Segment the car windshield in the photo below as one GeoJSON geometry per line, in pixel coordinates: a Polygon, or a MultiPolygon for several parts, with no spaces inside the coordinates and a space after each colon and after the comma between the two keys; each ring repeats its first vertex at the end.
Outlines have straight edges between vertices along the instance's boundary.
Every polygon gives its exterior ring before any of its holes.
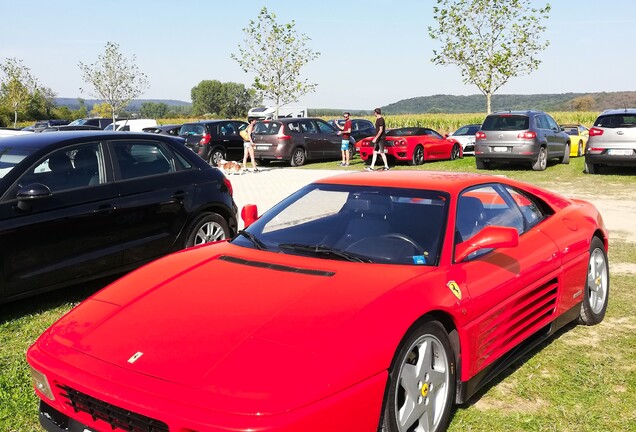
{"type": "Polygon", "coordinates": [[[482,130],[491,131],[523,130],[529,129],[529,117],[525,115],[519,115],[506,114],[502,115],[487,116],[481,128],[482,130]]]}
{"type": "Polygon", "coordinates": [[[83,125],[88,122],[87,121],[86,119],[77,119],[68,124],[70,125],[73,126],[82,125],[83,125]]]}
{"type": "Polygon", "coordinates": [[[390,188],[346,185],[310,184],[292,195],[267,212],[246,229],[247,233],[238,235],[232,242],[240,246],[271,250],[283,253],[359,262],[410,265],[437,265],[447,218],[448,196],[444,192],[401,188],[390,188]]]}
{"type": "Polygon", "coordinates": [[[32,153],[35,149],[26,148],[22,146],[18,147],[8,145],[0,146],[0,179],[7,175],[15,166],[32,153]]]}
{"type": "Polygon", "coordinates": [[[595,123],[595,126],[599,127],[612,128],[629,128],[636,127],[636,114],[622,113],[620,114],[614,114],[610,115],[600,116],[595,123]]]}

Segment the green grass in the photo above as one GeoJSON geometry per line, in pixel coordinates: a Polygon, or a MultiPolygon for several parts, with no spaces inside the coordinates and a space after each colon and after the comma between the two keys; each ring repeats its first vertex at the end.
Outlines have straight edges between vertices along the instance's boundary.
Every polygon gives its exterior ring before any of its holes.
{"type": "MultiPolygon", "coordinates": [[[[603,190],[611,194],[613,189],[636,184],[636,168],[611,168],[598,175],[592,175],[583,173],[584,157],[571,158],[569,164],[561,164],[554,161],[549,161],[546,171],[532,171],[528,165],[495,165],[495,169],[483,170],[477,170],[475,164],[475,157],[466,155],[464,158],[453,161],[439,161],[427,162],[419,166],[409,166],[404,162],[397,163],[389,161],[392,170],[443,171],[472,172],[496,175],[502,175],[519,180],[546,187],[580,186],[586,189],[603,190]]],[[[361,170],[366,166],[360,158],[355,156],[349,167],[339,167],[336,161],[312,162],[299,168],[303,169],[323,169],[334,170],[339,172],[361,170]]],[[[286,166],[281,163],[271,163],[272,166],[286,166]]],[[[381,159],[376,163],[376,167],[382,166],[381,159]]]]}

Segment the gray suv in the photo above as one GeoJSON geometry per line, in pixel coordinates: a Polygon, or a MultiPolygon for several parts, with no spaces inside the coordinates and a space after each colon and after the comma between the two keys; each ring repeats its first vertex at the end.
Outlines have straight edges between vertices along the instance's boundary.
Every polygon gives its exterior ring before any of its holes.
{"type": "Polygon", "coordinates": [[[516,111],[498,112],[488,115],[476,135],[475,150],[476,169],[488,169],[493,162],[513,163],[528,162],[534,171],[545,171],[548,159],[558,159],[560,163],[568,164],[570,156],[570,138],[550,115],[542,111],[530,110],[526,111],[516,111]]]}
{"type": "Polygon", "coordinates": [[[636,166],[636,109],[618,109],[606,110],[599,115],[589,133],[589,139],[585,156],[585,172],[591,174],[597,174],[601,166],[636,166]]]}

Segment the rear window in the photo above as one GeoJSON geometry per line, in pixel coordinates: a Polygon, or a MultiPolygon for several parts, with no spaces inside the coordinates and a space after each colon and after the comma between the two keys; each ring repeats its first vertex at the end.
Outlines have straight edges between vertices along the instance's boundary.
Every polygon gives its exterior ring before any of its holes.
{"type": "Polygon", "coordinates": [[[529,129],[529,117],[524,115],[494,115],[486,117],[486,118],[481,128],[482,130],[491,131],[502,131],[525,130],[529,129]]]}
{"type": "Polygon", "coordinates": [[[281,126],[281,123],[268,121],[266,122],[257,122],[253,129],[253,133],[257,134],[268,135],[277,135],[281,126]]]}
{"type": "Polygon", "coordinates": [[[598,127],[613,128],[627,128],[636,127],[636,114],[623,113],[621,114],[616,114],[600,116],[596,121],[594,126],[598,127]]]}
{"type": "Polygon", "coordinates": [[[205,128],[203,125],[195,124],[186,124],[181,127],[179,134],[180,136],[197,135],[201,136],[205,134],[205,128]]]}

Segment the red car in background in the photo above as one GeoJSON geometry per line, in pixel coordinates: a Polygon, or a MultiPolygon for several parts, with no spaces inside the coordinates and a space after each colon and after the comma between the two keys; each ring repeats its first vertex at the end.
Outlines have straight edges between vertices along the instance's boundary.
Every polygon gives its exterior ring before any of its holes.
{"type": "MultiPolygon", "coordinates": [[[[463,157],[462,145],[456,139],[441,134],[429,128],[417,127],[403,127],[389,130],[386,135],[385,148],[386,155],[393,157],[397,161],[405,161],[410,165],[422,165],[425,161],[440,160],[453,160],[463,157]]],[[[373,145],[372,141],[373,137],[369,137],[361,140],[356,143],[356,149],[364,163],[370,163],[373,153],[373,145]]]]}

